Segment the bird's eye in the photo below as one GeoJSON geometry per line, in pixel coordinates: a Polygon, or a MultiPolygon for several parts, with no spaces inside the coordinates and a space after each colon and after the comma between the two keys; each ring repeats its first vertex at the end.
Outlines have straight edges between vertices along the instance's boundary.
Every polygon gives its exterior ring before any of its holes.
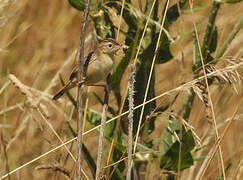
{"type": "Polygon", "coordinates": [[[109,42],[108,47],[111,48],[112,46],[111,42],[110,44],[109,42]]]}

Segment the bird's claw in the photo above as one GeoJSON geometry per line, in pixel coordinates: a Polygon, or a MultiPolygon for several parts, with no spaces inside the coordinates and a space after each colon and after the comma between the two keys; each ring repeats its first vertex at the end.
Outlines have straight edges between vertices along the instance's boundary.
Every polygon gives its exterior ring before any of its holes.
{"type": "Polygon", "coordinates": [[[86,77],[83,77],[81,81],[78,82],[78,86],[81,86],[83,83],[84,85],[84,83],[86,79],[86,77]]]}

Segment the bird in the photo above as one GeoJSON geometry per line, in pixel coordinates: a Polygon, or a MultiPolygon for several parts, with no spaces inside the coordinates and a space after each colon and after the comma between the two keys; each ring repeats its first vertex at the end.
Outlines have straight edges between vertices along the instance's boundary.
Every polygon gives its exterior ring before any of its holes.
{"type": "Polygon", "coordinates": [[[109,38],[100,42],[98,46],[92,51],[91,51],[85,59],[84,67],[87,67],[86,71],[86,75],[81,82],[78,82],[78,66],[74,67],[69,78],[69,82],[57,93],[53,96],[52,100],[58,100],[64,93],[73,88],[76,86],[80,85],[80,83],[89,86],[94,85],[100,81],[104,80],[111,72],[112,71],[115,58],[114,56],[116,52],[122,49],[123,49],[124,52],[127,48],[128,47],[120,45],[115,39],[109,38]]]}

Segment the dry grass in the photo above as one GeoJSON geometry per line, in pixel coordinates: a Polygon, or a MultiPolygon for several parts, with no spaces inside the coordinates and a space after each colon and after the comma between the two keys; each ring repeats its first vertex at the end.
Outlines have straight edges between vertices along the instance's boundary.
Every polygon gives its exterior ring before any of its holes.
{"type": "MultiPolygon", "coordinates": [[[[52,95],[62,86],[57,76],[61,73],[67,79],[75,60],[75,53],[79,45],[81,14],[70,6],[67,1],[53,0],[31,1],[23,0],[19,1],[8,0],[0,2],[0,133],[1,137],[0,170],[0,177],[13,170],[17,171],[10,175],[11,179],[58,179],[73,178],[75,174],[75,164],[70,154],[76,155],[73,136],[65,124],[69,119],[71,124],[75,127],[77,116],[72,114],[72,105],[65,96],[58,103],[51,100],[52,95]],[[29,162],[26,166],[19,170],[15,168],[29,162]],[[71,140],[65,147],[59,144],[71,140]],[[43,156],[32,162],[36,157],[43,156]],[[34,168],[47,170],[38,171],[34,168]],[[53,150],[48,154],[43,153],[53,150]]],[[[226,84],[210,86],[210,92],[220,138],[227,124],[239,105],[239,108],[224,138],[220,143],[225,167],[230,166],[226,174],[226,179],[242,179],[243,137],[242,79],[243,49],[243,30],[241,30],[231,44],[220,64],[206,67],[208,72],[218,77],[218,82],[226,82],[226,84]]],[[[165,64],[155,65],[155,72],[160,75],[156,78],[156,97],[157,105],[171,99],[175,93],[180,92],[178,99],[169,110],[157,117],[156,128],[149,138],[162,140],[168,117],[171,113],[171,110],[180,109],[190,88],[193,87],[198,96],[195,100],[189,120],[185,126],[193,130],[199,148],[200,142],[204,148],[193,153],[195,158],[206,156],[215,143],[213,126],[206,120],[204,103],[202,90],[196,86],[197,80],[192,81],[193,74],[191,70],[193,51],[192,36],[187,36],[177,43],[172,45],[173,59],[165,64]]],[[[222,45],[227,36],[242,13],[243,3],[237,4],[226,4],[221,7],[216,22],[219,32],[218,48],[222,45]]],[[[173,24],[170,32],[172,37],[182,34],[193,27],[192,20],[197,24],[202,22],[208,17],[210,1],[208,0],[204,9],[194,12],[193,18],[189,11],[173,24]]],[[[99,132],[94,129],[85,134],[83,139],[92,156],[96,159],[99,132]]],[[[149,162],[149,166],[145,171],[147,179],[164,177],[156,159],[149,162]]],[[[220,163],[217,157],[212,159],[204,179],[215,179],[220,172],[220,163]]],[[[194,179],[202,165],[203,160],[198,160],[191,168],[181,172],[182,179],[194,179]]],[[[92,23],[89,23],[86,39],[86,53],[92,48],[94,35],[92,23]]],[[[90,93],[89,108],[101,113],[102,107],[90,93]]],[[[88,166],[84,161],[83,167],[88,177],[93,179],[88,166]]],[[[205,25],[198,30],[199,38],[203,37],[205,25]]],[[[91,89],[94,91],[103,96],[102,90],[91,89]]],[[[123,78],[122,84],[126,84],[127,73],[123,78]]],[[[111,105],[115,104],[113,95],[110,100],[111,105]]],[[[94,127],[86,123],[86,130],[94,127]]],[[[104,153],[108,153],[109,149],[105,148],[104,153]]],[[[158,142],[158,150],[162,150],[158,142]]],[[[120,41],[125,37],[121,36],[120,41]]]]}

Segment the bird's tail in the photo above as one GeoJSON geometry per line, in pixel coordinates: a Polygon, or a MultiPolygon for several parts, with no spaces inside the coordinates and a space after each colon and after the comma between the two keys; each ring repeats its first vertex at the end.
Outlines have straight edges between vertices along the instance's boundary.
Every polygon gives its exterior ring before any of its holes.
{"type": "Polygon", "coordinates": [[[62,95],[70,89],[74,87],[72,84],[71,80],[70,82],[63,87],[56,95],[54,95],[52,99],[54,100],[58,100],[62,95]]]}
{"type": "Polygon", "coordinates": [[[58,100],[65,92],[65,89],[61,89],[56,95],[54,95],[52,99],[54,100],[58,100]]]}

